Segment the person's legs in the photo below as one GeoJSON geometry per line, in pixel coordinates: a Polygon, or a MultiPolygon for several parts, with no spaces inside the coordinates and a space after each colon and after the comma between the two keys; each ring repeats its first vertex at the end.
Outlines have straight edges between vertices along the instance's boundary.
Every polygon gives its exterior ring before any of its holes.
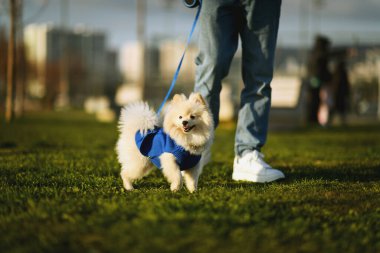
{"type": "Polygon", "coordinates": [[[244,85],[245,86],[241,94],[241,104],[238,117],[238,121],[235,142],[235,151],[236,155],[241,156],[245,151],[260,150],[265,143],[267,134],[269,114],[271,102],[271,88],[270,83],[273,76],[273,67],[279,21],[281,4],[281,0],[256,0],[254,1],[242,1],[242,6],[245,17],[245,21],[240,34],[242,43],[242,70],[244,85]]]}
{"type": "Polygon", "coordinates": [[[200,52],[196,59],[197,71],[196,69],[195,91],[200,93],[208,103],[214,118],[215,128],[218,124],[219,118],[220,97],[221,85],[223,78],[227,76],[232,59],[236,51],[238,44],[238,30],[240,26],[239,21],[237,0],[203,0],[199,26],[199,46],[200,52]]]}

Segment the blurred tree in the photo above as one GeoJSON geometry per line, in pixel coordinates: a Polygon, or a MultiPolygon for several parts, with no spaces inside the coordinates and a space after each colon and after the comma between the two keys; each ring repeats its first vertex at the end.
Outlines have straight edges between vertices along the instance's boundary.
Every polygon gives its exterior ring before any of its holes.
{"type": "Polygon", "coordinates": [[[69,24],[69,0],[60,0],[60,26],[63,31],[60,37],[61,49],[60,49],[62,53],[61,57],[60,70],[60,74],[59,86],[57,92],[58,92],[55,103],[55,106],[59,108],[66,108],[69,104],[69,95],[68,97],[69,89],[69,79],[68,74],[69,76],[68,65],[68,59],[67,52],[68,54],[67,36],[66,31],[67,33],[67,28],[69,24]]]}
{"type": "Polygon", "coordinates": [[[17,12],[16,21],[16,45],[15,58],[16,62],[15,64],[17,72],[15,83],[15,92],[14,109],[14,113],[17,118],[23,115],[24,111],[25,84],[26,82],[26,60],[24,40],[23,31],[23,0],[18,0],[17,12]]]}
{"type": "Polygon", "coordinates": [[[5,119],[8,123],[12,120],[13,116],[14,97],[15,77],[16,70],[15,66],[16,60],[15,62],[16,36],[16,25],[17,9],[19,1],[17,0],[9,0],[10,12],[10,24],[9,35],[8,52],[7,59],[8,57],[7,66],[7,85],[6,98],[5,115],[5,119]]]}
{"type": "Polygon", "coordinates": [[[6,85],[5,87],[6,82],[7,62],[7,49],[8,45],[7,38],[5,33],[5,29],[2,27],[0,27],[0,102],[1,100],[0,107],[0,116],[1,114],[2,116],[5,111],[5,104],[3,104],[3,101],[5,101],[6,93],[6,85]]]}
{"type": "MultiPolygon", "coordinates": [[[[19,41],[15,47],[15,58],[14,67],[17,71],[18,75],[14,77],[15,79],[15,89],[17,99],[19,103],[18,107],[21,111],[23,108],[24,96],[25,92],[26,70],[30,68],[29,74],[32,75],[34,67],[26,61],[25,48],[24,44],[19,41]]],[[[0,91],[0,102],[6,101],[7,95],[7,88],[9,88],[5,85],[7,82],[8,60],[8,52],[7,52],[9,44],[4,28],[0,28],[0,91]]],[[[0,115],[3,115],[5,112],[5,104],[0,103],[0,115]]],[[[16,110],[16,108],[13,109],[16,110]]]]}

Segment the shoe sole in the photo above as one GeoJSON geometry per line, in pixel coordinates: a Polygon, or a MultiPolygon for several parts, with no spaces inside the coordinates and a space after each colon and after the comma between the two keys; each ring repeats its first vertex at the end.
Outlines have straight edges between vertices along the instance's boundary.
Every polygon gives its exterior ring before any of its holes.
{"type": "Polygon", "coordinates": [[[246,181],[258,183],[264,183],[271,182],[284,178],[286,178],[282,175],[275,175],[268,177],[269,176],[252,175],[251,173],[237,172],[233,172],[232,177],[233,180],[238,181],[246,181]]]}

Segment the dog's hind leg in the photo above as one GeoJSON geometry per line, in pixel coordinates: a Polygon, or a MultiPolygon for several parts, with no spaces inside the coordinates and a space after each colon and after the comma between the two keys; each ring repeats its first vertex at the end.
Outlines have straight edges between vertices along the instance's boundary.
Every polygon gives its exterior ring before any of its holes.
{"type": "Polygon", "coordinates": [[[127,172],[130,172],[126,169],[123,169],[120,174],[122,179],[124,188],[127,190],[133,190],[134,188],[132,184],[133,181],[132,178],[129,177],[129,173],[127,172]]]}
{"type": "Polygon", "coordinates": [[[126,190],[132,190],[134,189],[133,184],[132,184],[135,180],[140,179],[149,173],[151,169],[151,167],[147,166],[143,167],[133,168],[128,168],[122,169],[121,173],[120,174],[123,181],[123,185],[126,190]]]}
{"type": "Polygon", "coordinates": [[[170,153],[164,153],[160,156],[160,160],[162,168],[163,173],[166,178],[170,184],[170,190],[174,192],[180,190],[182,186],[182,178],[180,169],[176,162],[176,159],[174,155],[170,153]]]}

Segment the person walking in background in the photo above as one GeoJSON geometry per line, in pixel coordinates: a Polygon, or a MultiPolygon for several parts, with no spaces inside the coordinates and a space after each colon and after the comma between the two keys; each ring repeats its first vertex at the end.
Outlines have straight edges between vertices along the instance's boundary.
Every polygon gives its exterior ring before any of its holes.
{"type": "Polygon", "coordinates": [[[334,96],[334,106],[331,115],[332,117],[335,113],[339,114],[341,124],[344,125],[347,123],[347,112],[349,107],[350,85],[345,60],[342,55],[338,60],[332,75],[332,85],[334,96]]]}
{"type": "Polygon", "coordinates": [[[232,179],[237,180],[242,180],[254,182],[270,182],[285,177],[281,171],[274,169],[263,160],[263,155],[260,151],[266,142],[271,101],[271,83],[273,75],[274,61],[281,5],[281,0],[204,0],[202,4],[200,20],[199,46],[200,52],[196,59],[197,68],[196,72],[195,91],[201,93],[208,103],[213,114],[215,126],[218,126],[219,114],[221,85],[222,81],[228,74],[232,59],[238,47],[238,41],[240,35],[242,50],[242,76],[244,84],[244,88],[241,93],[241,103],[238,118],[235,140],[235,158],[232,179]]]}
{"type": "Polygon", "coordinates": [[[318,111],[318,122],[321,126],[326,127],[330,125],[331,117],[330,115],[334,105],[334,95],[331,81],[323,83],[322,82],[319,94],[320,99],[320,103],[318,111]]]}
{"type": "Polygon", "coordinates": [[[330,108],[332,105],[332,99],[330,86],[331,77],[331,73],[328,67],[330,56],[330,42],[328,38],[320,35],[316,37],[315,42],[310,54],[308,62],[308,81],[309,85],[308,90],[308,122],[312,124],[317,124],[326,125],[328,121],[328,116],[330,108]],[[322,97],[322,103],[320,102],[322,97]]]}

